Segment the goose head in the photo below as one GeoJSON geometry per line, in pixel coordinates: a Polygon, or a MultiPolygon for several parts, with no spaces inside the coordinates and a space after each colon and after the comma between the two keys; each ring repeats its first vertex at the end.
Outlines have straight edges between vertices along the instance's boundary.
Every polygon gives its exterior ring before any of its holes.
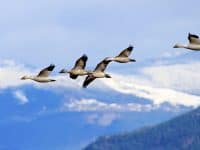
{"type": "Polygon", "coordinates": [[[70,73],[70,71],[63,69],[58,73],[70,73]]]}
{"type": "Polygon", "coordinates": [[[175,48],[186,48],[187,46],[180,44],[176,44],[172,47],[175,48]]]}
{"type": "Polygon", "coordinates": [[[32,79],[33,77],[28,76],[25,76],[21,77],[21,80],[32,79]]]}

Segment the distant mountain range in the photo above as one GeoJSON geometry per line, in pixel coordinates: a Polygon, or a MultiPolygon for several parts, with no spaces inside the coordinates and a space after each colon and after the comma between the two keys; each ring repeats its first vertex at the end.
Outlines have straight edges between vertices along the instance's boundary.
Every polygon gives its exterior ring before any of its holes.
{"type": "MultiPolygon", "coordinates": [[[[1,75],[0,84],[0,150],[56,150],[61,150],[65,149],[74,150],[78,150],[86,146],[100,136],[108,135],[135,130],[145,126],[151,126],[166,121],[190,110],[194,107],[198,105],[199,87],[200,84],[199,79],[199,64],[191,63],[198,61],[200,57],[194,51],[186,54],[168,57],[158,60],[150,60],[126,65],[114,63],[107,71],[113,75],[113,79],[109,82],[106,80],[97,80],[86,89],[82,89],[81,85],[83,78],[79,78],[75,81],[69,79],[67,75],[59,76],[57,82],[47,85],[31,82],[24,82],[19,80],[20,76],[25,74],[28,70],[37,70],[30,66],[22,67],[18,66],[11,62],[7,62],[8,66],[0,64],[1,75]],[[177,66],[173,67],[173,64],[182,64],[177,66]],[[12,77],[10,82],[7,77],[12,77]],[[189,62],[187,67],[183,66],[189,62]],[[158,104],[161,98],[163,101],[158,104]],[[17,76],[14,72],[18,72],[17,76]],[[155,68],[159,70],[154,71],[155,68]]],[[[57,70],[53,76],[57,78],[57,70]]]]}
{"type": "Polygon", "coordinates": [[[57,149],[61,150],[63,149],[78,150],[84,147],[94,139],[99,136],[137,129],[143,126],[152,125],[162,122],[189,110],[190,108],[179,108],[177,112],[163,110],[163,107],[174,109],[170,104],[164,104],[160,108],[150,111],[130,111],[125,112],[93,111],[87,111],[59,110],[66,104],[67,104],[70,98],[76,99],[87,98],[99,99],[104,95],[102,102],[112,103],[115,99],[119,103],[123,104],[123,102],[134,102],[142,105],[150,103],[147,100],[127,95],[120,94],[113,91],[107,93],[103,91],[89,90],[83,93],[75,89],[67,89],[55,92],[50,89],[40,89],[33,86],[23,86],[19,88],[12,88],[1,91],[0,96],[0,134],[0,149],[23,150],[42,150],[46,149],[51,150],[57,149]],[[28,102],[25,104],[21,104],[14,94],[18,90],[23,91],[28,98],[28,102]],[[77,145],[77,141],[81,142],[77,145]],[[34,142],[34,145],[30,144],[34,142]],[[105,116],[108,115],[108,118],[105,116]]]}
{"type": "Polygon", "coordinates": [[[130,133],[126,133],[112,136],[107,136],[101,137],[91,144],[87,146],[84,150],[199,150],[200,148],[200,107],[195,110],[190,112],[163,123],[156,126],[143,128],[139,130],[130,133]]]}

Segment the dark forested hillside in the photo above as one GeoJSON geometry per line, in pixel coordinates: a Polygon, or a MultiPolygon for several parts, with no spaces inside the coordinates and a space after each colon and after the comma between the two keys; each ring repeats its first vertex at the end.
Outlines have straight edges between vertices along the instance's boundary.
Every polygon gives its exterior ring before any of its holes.
{"type": "Polygon", "coordinates": [[[198,109],[180,116],[176,118],[166,122],[153,127],[144,128],[130,133],[123,134],[112,136],[101,137],[96,141],[93,143],[87,146],[84,150],[181,150],[179,149],[186,150],[199,150],[200,148],[200,108],[198,108],[198,109]]]}

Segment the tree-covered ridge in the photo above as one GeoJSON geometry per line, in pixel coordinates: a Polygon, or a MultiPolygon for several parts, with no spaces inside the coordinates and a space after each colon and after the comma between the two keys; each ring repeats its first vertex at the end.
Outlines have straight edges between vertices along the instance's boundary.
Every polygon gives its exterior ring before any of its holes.
{"type": "Polygon", "coordinates": [[[181,150],[199,150],[200,148],[200,108],[197,108],[197,109],[193,111],[180,116],[168,121],[153,127],[144,128],[130,133],[122,134],[108,137],[101,137],[96,141],[93,143],[87,146],[84,150],[181,150]]]}

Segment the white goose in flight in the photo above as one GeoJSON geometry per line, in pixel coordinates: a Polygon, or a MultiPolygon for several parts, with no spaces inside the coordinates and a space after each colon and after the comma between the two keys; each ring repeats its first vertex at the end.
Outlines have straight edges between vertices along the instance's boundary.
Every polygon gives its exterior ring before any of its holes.
{"type": "Polygon", "coordinates": [[[52,72],[55,67],[56,66],[52,64],[47,67],[41,70],[37,76],[25,76],[20,79],[22,80],[24,80],[28,79],[33,80],[39,82],[45,83],[49,82],[53,82],[57,80],[51,79],[48,78],[48,77],[51,72],[52,72]]]}
{"type": "Polygon", "coordinates": [[[85,79],[82,86],[84,87],[82,88],[86,88],[91,82],[97,78],[110,78],[112,77],[108,74],[104,73],[105,70],[111,60],[106,60],[109,58],[106,58],[98,64],[97,65],[95,69],[93,70],[95,71],[89,72],[89,74],[85,79]]]}
{"type": "Polygon", "coordinates": [[[118,56],[112,57],[107,58],[107,60],[113,61],[121,63],[135,62],[137,60],[129,58],[130,55],[133,49],[133,46],[130,45],[130,46],[122,51],[118,56]]]}
{"type": "Polygon", "coordinates": [[[82,55],[78,60],[77,59],[75,64],[74,66],[71,70],[67,70],[63,69],[58,73],[69,73],[70,78],[75,79],[79,76],[88,75],[88,71],[85,70],[86,63],[88,59],[87,55],[83,54],[85,55],[82,55]]]}
{"type": "Polygon", "coordinates": [[[180,44],[176,44],[173,48],[184,48],[196,51],[200,51],[200,41],[199,36],[198,36],[194,34],[189,33],[188,36],[189,44],[185,45],[180,44]]]}

